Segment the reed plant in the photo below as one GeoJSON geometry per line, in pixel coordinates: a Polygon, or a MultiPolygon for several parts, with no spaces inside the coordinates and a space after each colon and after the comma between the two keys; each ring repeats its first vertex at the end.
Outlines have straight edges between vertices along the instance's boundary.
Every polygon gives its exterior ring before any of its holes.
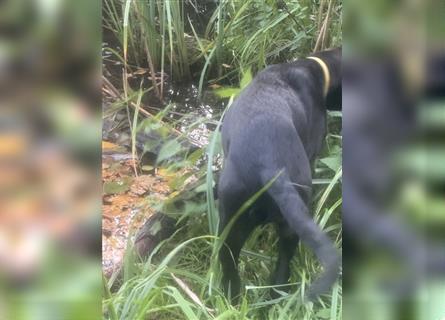
{"type": "Polygon", "coordinates": [[[182,1],[160,0],[156,1],[112,0],[104,0],[103,11],[103,23],[105,28],[114,35],[120,46],[119,50],[111,48],[120,59],[127,60],[128,65],[143,66],[149,69],[152,80],[158,75],[163,78],[168,74],[173,80],[180,81],[200,80],[200,89],[208,82],[238,83],[243,70],[251,68],[254,74],[269,64],[291,60],[314,51],[341,44],[341,0],[318,0],[266,1],[250,0],[244,1],[228,0],[216,2],[205,2],[205,6],[192,0],[182,1]],[[197,15],[204,17],[199,21],[190,17],[197,15]]]}

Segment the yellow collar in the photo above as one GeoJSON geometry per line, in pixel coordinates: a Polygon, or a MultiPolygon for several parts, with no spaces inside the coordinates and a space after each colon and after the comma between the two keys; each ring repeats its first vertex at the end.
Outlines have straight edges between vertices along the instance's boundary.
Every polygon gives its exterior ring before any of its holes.
{"type": "Polygon", "coordinates": [[[311,56],[309,57],[307,57],[307,59],[311,59],[317,62],[320,66],[323,72],[324,76],[324,83],[323,92],[325,97],[327,95],[330,83],[330,73],[328,68],[325,62],[321,59],[317,57],[311,56]]]}

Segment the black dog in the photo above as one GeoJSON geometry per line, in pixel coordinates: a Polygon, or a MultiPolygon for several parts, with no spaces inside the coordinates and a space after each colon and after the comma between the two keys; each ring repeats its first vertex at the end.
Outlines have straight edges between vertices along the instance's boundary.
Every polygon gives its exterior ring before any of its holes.
{"type": "Polygon", "coordinates": [[[237,298],[240,291],[240,280],[237,268],[240,251],[245,241],[256,226],[273,221],[278,225],[279,243],[279,258],[272,280],[274,284],[287,284],[290,274],[289,263],[295,251],[299,239],[313,250],[324,268],[324,273],[311,287],[307,296],[312,299],[330,288],[337,278],[340,264],[340,259],[330,239],[319,228],[313,220],[309,212],[312,185],[311,166],[322,146],[326,131],[326,107],[338,107],[341,103],[341,48],[317,53],[309,58],[287,63],[270,66],[258,74],[252,82],[240,95],[226,113],[222,127],[222,137],[225,159],[218,187],[218,196],[220,204],[220,234],[237,211],[247,200],[281,172],[272,185],[234,224],[220,252],[220,261],[222,265],[224,290],[233,298],[237,298]]]}

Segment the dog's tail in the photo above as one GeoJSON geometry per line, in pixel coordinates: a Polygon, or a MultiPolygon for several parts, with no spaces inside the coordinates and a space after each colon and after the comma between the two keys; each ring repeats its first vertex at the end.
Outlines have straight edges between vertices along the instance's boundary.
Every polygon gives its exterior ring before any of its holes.
{"type": "MultiPolygon", "coordinates": [[[[307,298],[312,301],[321,294],[329,290],[337,278],[340,266],[340,258],[330,239],[317,225],[309,214],[308,206],[293,185],[286,173],[284,171],[271,186],[267,192],[277,204],[280,210],[282,215],[291,228],[293,229],[304,244],[312,249],[323,267],[325,272],[312,284],[307,293],[307,298]]],[[[262,178],[264,184],[271,180],[270,176],[262,178]]]]}

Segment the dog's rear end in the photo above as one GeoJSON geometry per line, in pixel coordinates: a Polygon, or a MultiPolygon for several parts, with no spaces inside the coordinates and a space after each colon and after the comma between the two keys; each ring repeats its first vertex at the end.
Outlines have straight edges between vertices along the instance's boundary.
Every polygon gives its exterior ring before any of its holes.
{"type": "Polygon", "coordinates": [[[308,293],[309,298],[313,298],[329,289],[337,277],[340,261],[337,253],[327,235],[323,233],[313,220],[309,212],[311,192],[311,164],[321,149],[326,129],[326,106],[337,106],[341,100],[341,48],[318,53],[311,59],[303,59],[290,63],[270,66],[259,74],[238,98],[226,114],[222,128],[222,135],[225,160],[218,187],[218,195],[220,203],[220,233],[224,229],[237,210],[254,194],[281,172],[276,180],[262,197],[241,216],[233,226],[220,253],[220,258],[223,271],[223,284],[226,292],[235,297],[239,295],[240,281],[237,268],[240,250],[251,232],[258,225],[269,222],[274,222],[278,225],[279,243],[279,258],[272,280],[273,284],[282,284],[287,282],[289,277],[289,263],[294,253],[299,239],[313,250],[325,271],[311,287],[308,293]]]}

